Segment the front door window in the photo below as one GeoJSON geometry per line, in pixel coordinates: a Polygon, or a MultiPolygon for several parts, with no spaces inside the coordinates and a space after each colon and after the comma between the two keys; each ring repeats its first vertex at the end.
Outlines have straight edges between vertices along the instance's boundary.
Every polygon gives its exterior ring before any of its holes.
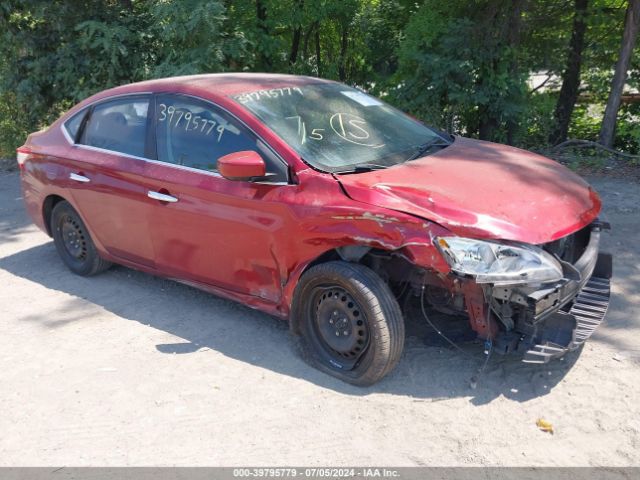
{"type": "Polygon", "coordinates": [[[260,141],[239,122],[230,115],[206,102],[191,98],[177,95],[159,95],[156,100],[156,135],[158,160],[168,163],[211,172],[217,172],[217,160],[224,155],[240,151],[257,151],[265,161],[270,180],[287,180],[281,176],[286,172],[283,166],[260,141]]]}

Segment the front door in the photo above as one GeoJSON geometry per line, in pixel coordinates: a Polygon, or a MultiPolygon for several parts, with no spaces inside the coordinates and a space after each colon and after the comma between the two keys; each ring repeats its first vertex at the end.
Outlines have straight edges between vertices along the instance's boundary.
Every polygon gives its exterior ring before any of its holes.
{"type": "Polygon", "coordinates": [[[286,168],[283,162],[245,127],[233,117],[209,103],[190,97],[175,95],[160,95],[156,97],[155,120],[158,162],[148,164],[146,176],[152,187],[149,196],[157,198],[150,220],[151,234],[158,268],[168,275],[213,285],[238,292],[250,294],[275,302],[280,298],[280,267],[275,253],[274,242],[287,219],[287,210],[277,199],[280,189],[288,188],[286,168]],[[259,183],[226,180],[217,173],[217,159],[226,154],[245,150],[258,151],[266,161],[269,182],[259,183]]]}

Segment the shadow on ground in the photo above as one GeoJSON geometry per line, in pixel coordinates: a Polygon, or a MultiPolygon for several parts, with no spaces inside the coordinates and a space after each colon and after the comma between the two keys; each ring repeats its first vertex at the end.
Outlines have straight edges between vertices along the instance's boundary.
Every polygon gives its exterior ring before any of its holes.
{"type": "Polygon", "coordinates": [[[180,284],[122,267],[115,267],[99,276],[91,278],[78,277],[67,270],[58,258],[53,243],[49,242],[0,259],[0,268],[44,287],[72,295],[57,311],[48,311],[22,317],[20,321],[36,322],[49,329],[64,328],[73,323],[91,321],[95,311],[88,303],[101,307],[123,319],[138,322],[167,332],[183,340],[155,346],[158,351],[167,354],[197,355],[203,349],[215,350],[229,357],[349,395],[366,395],[372,393],[384,393],[409,396],[427,402],[459,397],[469,398],[473,404],[484,404],[502,396],[521,402],[549,393],[568,372],[578,357],[578,353],[569,354],[563,360],[540,366],[523,364],[515,357],[491,357],[476,389],[470,387],[470,380],[485,361],[482,346],[469,342],[462,344],[463,353],[450,348],[425,345],[425,337],[433,345],[433,337],[421,318],[409,318],[407,328],[409,333],[403,357],[395,371],[377,385],[362,389],[345,384],[313,369],[300,359],[298,341],[289,332],[286,323],[241,305],[180,284]]]}

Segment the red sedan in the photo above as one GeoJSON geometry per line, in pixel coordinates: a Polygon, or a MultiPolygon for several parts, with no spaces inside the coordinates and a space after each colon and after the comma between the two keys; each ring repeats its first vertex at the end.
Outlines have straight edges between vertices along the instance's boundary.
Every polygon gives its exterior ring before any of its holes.
{"type": "Polygon", "coordinates": [[[511,147],[454,136],[432,129],[360,90],[317,78],[256,74],[221,74],[171,78],[137,83],[104,91],[78,104],[47,129],[30,135],[18,154],[25,204],[34,222],[52,237],[63,262],[76,274],[88,276],[107,270],[112,262],[184,282],[289,320],[292,332],[302,335],[309,360],[322,370],[354,384],[371,385],[392,370],[402,355],[405,323],[398,299],[409,294],[417,298],[428,323],[428,310],[468,316],[470,328],[496,353],[520,352],[526,362],[542,363],[580,346],[603,319],[608,305],[612,256],[599,252],[600,231],[608,226],[597,218],[602,205],[596,192],[580,178],[552,160],[511,147]]]}

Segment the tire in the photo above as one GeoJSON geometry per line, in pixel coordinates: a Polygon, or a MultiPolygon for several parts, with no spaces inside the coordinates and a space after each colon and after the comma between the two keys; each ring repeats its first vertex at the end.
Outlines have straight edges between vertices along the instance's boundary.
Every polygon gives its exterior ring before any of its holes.
{"type": "Polygon", "coordinates": [[[314,266],[302,276],[295,290],[292,308],[292,321],[296,322],[302,337],[302,343],[305,360],[320,370],[349,383],[359,386],[369,386],[379,381],[395,367],[401,356],[404,344],[405,332],[404,319],[396,299],[387,284],[372,270],[362,265],[338,261],[333,261],[314,266]]]}
{"type": "Polygon", "coordinates": [[[73,273],[83,276],[92,276],[107,270],[112,264],[100,257],[84,223],[78,214],[67,201],[59,201],[52,210],[50,226],[55,245],[59,255],[65,264],[73,273]]]}

